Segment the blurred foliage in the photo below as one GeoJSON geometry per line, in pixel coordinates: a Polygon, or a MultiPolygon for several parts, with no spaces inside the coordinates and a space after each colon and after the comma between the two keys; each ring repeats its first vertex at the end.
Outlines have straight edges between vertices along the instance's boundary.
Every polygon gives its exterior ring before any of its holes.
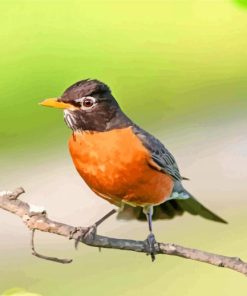
{"type": "Polygon", "coordinates": [[[197,118],[212,118],[216,115],[234,116],[236,110],[243,110],[243,103],[246,107],[247,41],[246,37],[247,20],[245,11],[236,9],[231,1],[199,1],[195,0],[177,1],[84,1],[75,0],[69,1],[14,0],[1,2],[0,35],[2,45],[0,51],[0,149],[17,150],[22,156],[36,149],[58,147],[63,143],[69,132],[63,123],[61,111],[51,110],[38,106],[38,102],[47,97],[59,96],[67,86],[80,79],[89,77],[101,79],[110,85],[115,95],[126,112],[140,124],[165,128],[191,122],[197,118]]]}
{"type": "Polygon", "coordinates": [[[233,0],[234,2],[244,8],[247,8],[247,0],[233,0]]]}
{"type": "Polygon", "coordinates": [[[3,296],[42,296],[39,294],[29,292],[24,289],[20,288],[14,288],[7,290],[0,295],[3,296]]]}

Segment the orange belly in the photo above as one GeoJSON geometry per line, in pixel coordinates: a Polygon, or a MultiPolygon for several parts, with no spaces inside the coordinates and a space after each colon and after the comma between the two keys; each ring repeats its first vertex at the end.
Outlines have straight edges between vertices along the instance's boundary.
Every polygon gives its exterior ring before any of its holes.
{"type": "Polygon", "coordinates": [[[103,132],[77,132],[69,139],[69,148],[75,167],[81,176],[93,191],[110,202],[119,206],[124,202],[134,205],[144,206],[163,203],[170,195],[173,188],[173,181],[171,177],[150,167],[149,163],[150,159],[150,153],[132,131],[130,127],[126,128],[103,132]]]}

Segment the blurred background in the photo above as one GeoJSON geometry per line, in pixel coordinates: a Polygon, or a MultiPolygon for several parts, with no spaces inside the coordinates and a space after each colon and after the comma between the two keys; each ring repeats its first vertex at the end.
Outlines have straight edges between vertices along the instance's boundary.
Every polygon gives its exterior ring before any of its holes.
{"type": "MultiPolygon", "coordinates": [[[[2,1],[0,3],[0,167],[0,190],[11,190],[22,185],[27,193],[21,198],[32,204],[44,206],[52,219],[75,225],[89,225],[110,208],[109,204],[95,196],[80,179],[71,162],[67,147],[67,142],[70,132],[63,122],[63,115],[61,111],[42,107],[37,104],[45,98],[58,96],[71,84],[84,78],[97,78],[110,85],[115,96],[124,110],[133,120],[161,139],[175,156],[183,175],[191,179],[185,185],[198,199],[228,221],[230,225],[223,225],[187,215],[168,221],[156,222],[154,226],[157,239],[231,256],[238,256],[247,261],[246,199],[247,157],[247,1],[217,0],[146,1],[18,0],[2,1]]],[[[88,295],[210,295],[246,295],[247,283],[243,275],[227,270],[216,268],[205,264],[169,256],[159,256],[154,264],[143,254],[106,250],[100,251],[81,245],[76,252],[71,241],[53,235],[38,233],[36,241],[38,251],[53,256],[73,258],[73,264],[61,265],[31,257],[29,232],[18,218],[4,211],[0,211],[0,293],[10,288],[19,287],[45,296],[88,295]]],[[[147,223],[117,221],[114,216],[99,228],[99,233],[110,236],[143,239],[147,236],[147,223]]]]}

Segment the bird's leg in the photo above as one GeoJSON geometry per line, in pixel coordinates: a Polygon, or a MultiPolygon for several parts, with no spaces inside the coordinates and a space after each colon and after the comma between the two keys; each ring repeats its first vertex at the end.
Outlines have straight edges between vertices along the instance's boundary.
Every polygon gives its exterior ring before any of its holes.
{"type": "Polygon", "coordinates": [[[153,233],[152,226],[152,220],[153,210],[153,206],[147,206],[149,207],[145,207],[143,210],[146,215],[148,223],[149,228],[149,232],[150,232],[147,238],[148,249],[149,253],[151,256],[151,260],[154,261],[155,259],[155,245],[156,241],[155,237],[153,233]]]}
{"type": "Polygon", "coordinates": [[[113,209],[101,218],[94,223],[94,224],[90,226],[85,229],[86,228],[78,228],[80,233],[80,234],[76,240],[75,241],[75,247],[77,250],[78,245],[81,240],[86,239],[93,240],[95,236],[97,231],[97,227],[101,224],[111,216],[117,212],[117,210],[115,209],[113,209]]]}

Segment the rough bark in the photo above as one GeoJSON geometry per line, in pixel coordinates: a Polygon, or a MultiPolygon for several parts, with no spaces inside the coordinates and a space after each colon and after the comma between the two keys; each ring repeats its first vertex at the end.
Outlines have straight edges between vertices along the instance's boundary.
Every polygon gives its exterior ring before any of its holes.
{"type": "MultiPolygon", "coordinates": [[[[141,241],[121,239],[112,238],[98,235],[88,235],[88,227],[77,227],[54,221],[48,218],[45,210],[39,207],[29,205],[28,203],[21,201],[18,197],[25,191],[21,188],[17,188],[14,192],[6,191],[0,192],[0,208],[19,216],[25,224],[32,232],[32,237],[31,242],[33,255],[37,256],[37,257],[62,263],[69,263],[73,260],[45,256],[37,253],[34,247],[34,232],[37,230],[52,233],[66,237],[90,246],[101,248],[108,248],[131,251],[138,252],[148,253],[149,247],[146,241],[141,241]],[[84,233],[86,237],[81,237],[84,233]]],[[[171,243],[156,243],[155,248],[156,254],[163,254],[177,256],[214,265],[220,267],[228,268],[241,273],[247,276],[247,264],[237,257],[229,257],[215,254],[195,249],[185,247],[171,243]]]]}

